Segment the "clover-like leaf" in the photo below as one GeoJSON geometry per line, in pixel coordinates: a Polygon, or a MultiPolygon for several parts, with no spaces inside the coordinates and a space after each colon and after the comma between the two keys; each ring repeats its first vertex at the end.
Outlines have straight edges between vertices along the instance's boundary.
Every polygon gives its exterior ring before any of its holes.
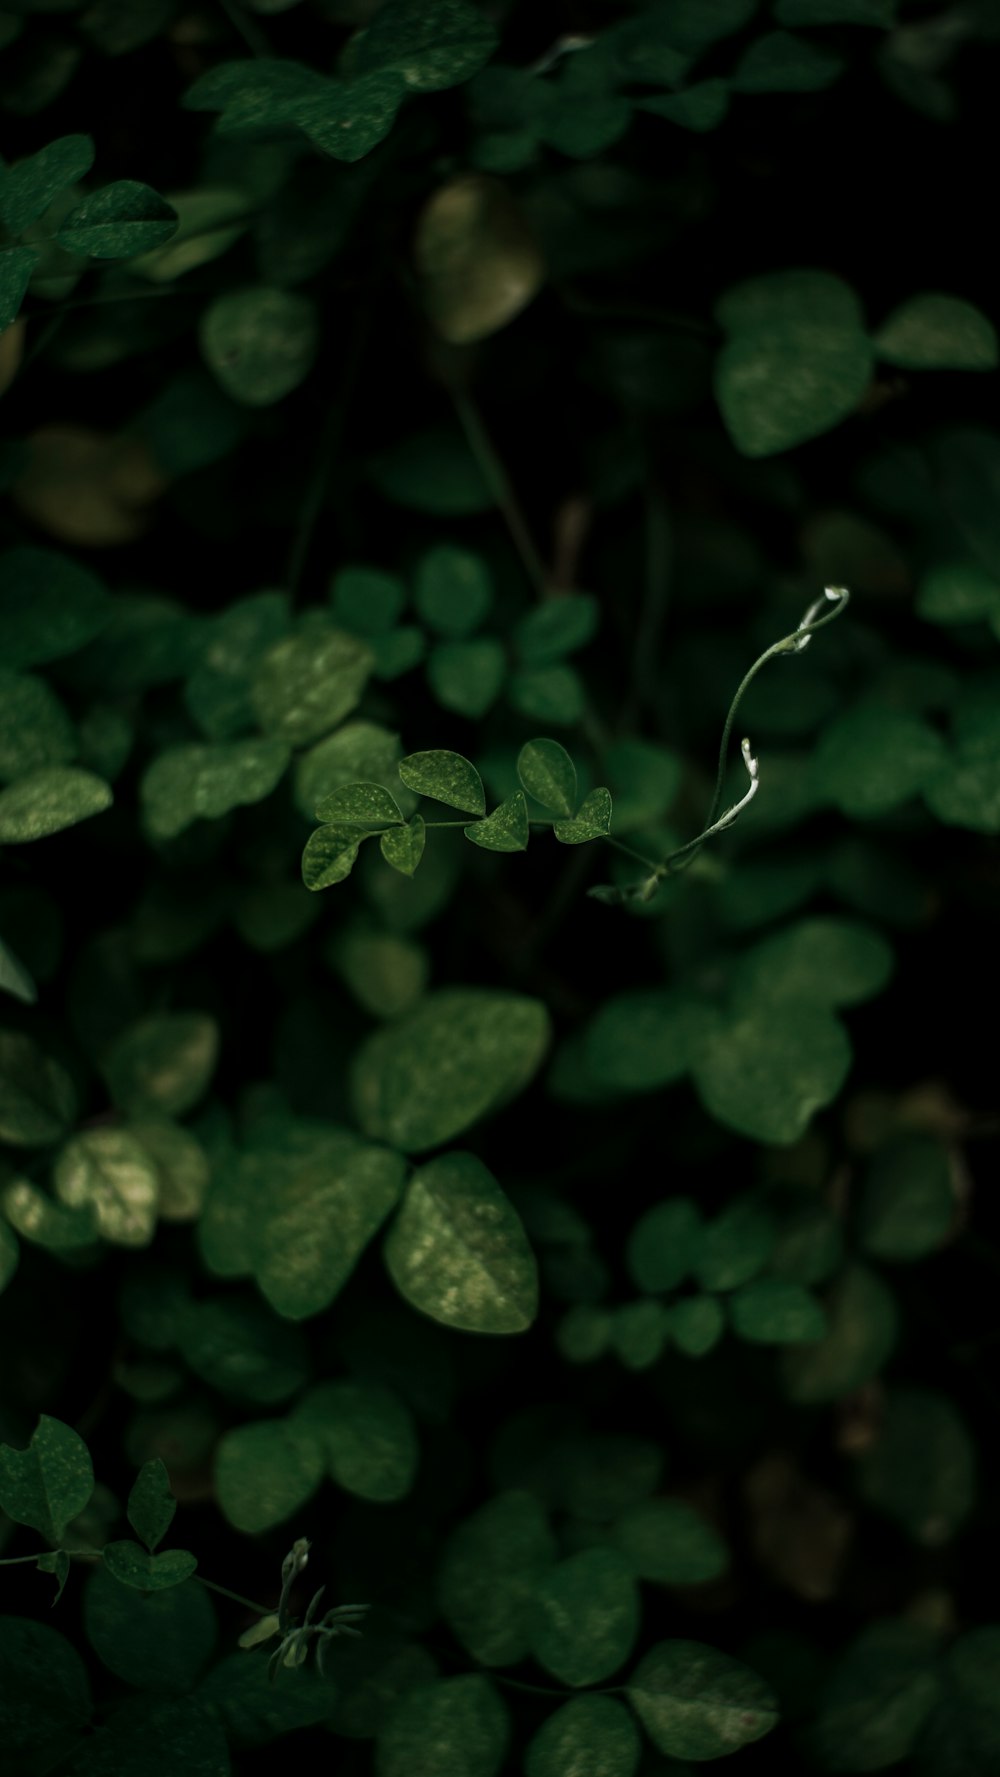
{"type": "Polygon", "coordinates": [[[479,773],[469,760],[456,753],[443,750],[429,750],[405,756],[398,764],[399,776],[407,787],[427,797],[474,815],[484,816],[486,811],[485,793],[479,773]]]}
{"type": "Polygon", "coordinates": [[[507,853],[527,850],[530,834],[525,798],[523,791],[517,791],[482,821],[464,827],[465,837],[483,849],[507,853]]]}
{"type": "Polygon", "coordinates": [[[125,1540],[105,1544],[101,1555],[108,1572],[122,1584],[144,1592],[160,1591],[180,1584],[193,1574],[198,1564],[194,1555],[187,1551],[173,1549],[156,1554],[150,1553],[135,1542],[125,1540]]]}
{"type": "Polygon", "coordinates": [[[53,1418],[42,1415],[26,1451],[0,1444],[0,1505],[15,1522],[35,1528],[54,1545],[59,1543],[68,1524],[82,1512],[93,1494],[94,1478],[90,1455],[82,1438],[70,1427],[53,1418]]]}

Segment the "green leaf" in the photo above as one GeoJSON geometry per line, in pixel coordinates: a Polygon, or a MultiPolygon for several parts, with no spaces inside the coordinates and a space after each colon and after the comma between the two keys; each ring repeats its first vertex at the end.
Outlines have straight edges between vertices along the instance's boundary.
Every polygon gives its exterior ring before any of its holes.
{"type": "Polygon", "coordinates": [[[614,1316],[608,1310],[586,1303],[576,1303],[562,1316],[555,1329],[555,1342],[560,1353],[568,1362],[576,1364],[590,1363],[604,1355],[610,1348],[614,1316]]]}
{"type": "Polygon", "coordinates": [[[534,1659],[562,1683],[577,1687],[598,1683],[613,1675],[630,1656],[639,1630],[639,1598],[628,1563],[614,1549],[595,1547],[569,1557],[546,1571],[536,1586],[528,1617],[528,1634],[534,1659]]]}
{"type": "Polygon", "coordinates": [[[7,1287],[17,1270],[20,1259],[20,1247],[15,1235],[5,1222],[0,1222],[0,1294],[7,1287]]]}
{"type": "Polygon", "coordinates": [[[667,1640],[657,1643],[641,1661],[626,1685],[626,1694],[657,1749],[671,1757],[699,1761],[719,1758],[759,1739],[772,1730],[778,1720],[777,1701],[764,1681],[746,1665],[705,1644],[684,1640],[667,1640]]]}
{"type": "Polygon", "coordinates": [[[426,990],[430,960],[423,946],[406,937],[387,932],[368,931],[358,926],[337,937],[326,953],[326,958],[344,979],[360,1004],[377,1018],[392,1019],[413,1008],[426,990]]]}
{"type": "Polygon", "coordinates": [[[491,851],[508,853],[527,850],[530,834],[525,797],[519,789],[486,818],[464,828],[465,837],[478,846],[491,851]]]}
{"type": "MultiPolygon", "coordinates": [[[[338,1693],[328,1681],[324,1681],[313,1666],[282,1670],[278,1683],[268,1680],[267,1659],[246,1658],[245,1653],[237,1651],[216,1662],[198,1688],[196,1697],[217,1715],[228,1739],[238,1748],[264,1745],[299,1728],[312,1726],[330,1719],[332,1703],[338,1693]]],[[[337,1664],[339,1680],[347,1642],[342,1642],[337,1664]]],[[[260,1620],[277,1626],[276,1614],[260,1620]]],[[[248,1645],[241,1636],[240,1647],[248,1645]]]]}
{"type": "Polygon", "coordinates": [[[400,779],[408,788],[422,795],[473,815],[486,816],[485,794],[480,775],[471,762],[457,753],[441,750],[429,750],[408,755],[401,760],[398,767],[400,779]]]}
{"type": "Polygon", "coordinates": [[[790,1145],[804,1133],[815,1111],[836,1099],[849,1072],[852,1056],[847,1034],[835,1017],[824,1009],[792,1000],[782,1007],[778,1017],[770,1001],[757,999],[706,1022],[696,1045],[693,1069],[696,1086],[705,1108],[720,1122],[751,1139],[774,1145],[790,1145]]]}
{"type": "Polygon", "coordinates": [[[574,816],[577,798],[577,775],[572,759],[560,743],[549,738],[526,742],[517,758],[517,774],[524,791],[547,809],[568,821],[574,816]]]}
{"type": "Polygon", "coordinates": [[[374,1769],[377,1777],[498,1777],[508,1746],[510,1732],[508,1710],[489,1680],[476,1673],[418,1684],[402,1693],[380,1725],[376,1741],[374,1769]]]}
{"type": "Polygon", "coordinates": [[[63,1550],[55,1550],[39,1555],[36,1563],[37,1571],[51,1574],[56,1578],[57,1586],[53,1607],[58,1604],[63,1594],[69,1576],[71,1564],[69,1554],[63,1550]]]}
{"type": "Polygon", "coordinates": [[[894,310],[875,333],[874,341],[878,354],[889,362],[909,369],[929,369],[992,370],[998,365],[998,348],[996,331],[990,321],[972,304],[956,297],[935,293],[926,293],[911,298],[894,310]]]}
{"type": "Polygon", "coordinates": [[[898,1331],[898,1313],[892,1293],[876,1274],[860,1264],[849,1266],[837,1279],[825,1301],[828,1329],[822,1340],[786,1353],[783,1362],[786,1391],[791,1400],[802,1405],[838,1400],[861,1387],[879,1373],[895,1347],[898,1331]]]}
{"type": "Polygon", "coordinates": [[[60,246],[71,253],[102,259],[128,258],[160,246],[177,232],[179,219],[173,207],[151,187],[132,180],[120,180],[91,194],[65,216],[59,226],[57,238],[60,246]]]}
{"type": "Polygon", "coordinates": [[[605,762],[615,803],[616,829],[622,831],[654,825],[670,810],[679,792],[683,773],[681,760],[676,753],[658,744],[636,740],[615,742],[606,751],[605,762]]]}
{"type": "Polygon", "coordinates": [[[804,1004],[837,1006],[858,1004],[883,992],[894,968],[894,955],[888,943],[872,928],[848,919],[817,917],[798,921],[762,941],[741,958],[734,978],[737,993],[757,1001],[771,1000],[776,1008],[797,1000],[804,1004]]]}
{"type": "Polygon", "coordinates": [[[729,1567],[729,1552],[715,1529],[686,1501],[660,1497],[638,1502],[616,1518],[611,1532],[613,1544],[637,1578],[664,1585],[687,1586],[708,1583],[720,1577],[729,1567]]]}
{"type": "Polygon", "coordinates": [[[145,1247],[152,1240],[156,1227],[159,1184],[156,1167],[140,1144],[126,1130],[113,1128],[86,1129],[71,1139],[57,1156],[53,1170],[53,1180],[57,1196],[71,1210],[90,1210],[97,1233],[110,1243],[127,1247],[145,1247]]]}
{"type": "Polygon", "coordinates": [[[105,1544],[101,1551],[106,1570],[120,1583],[143,1592],[159,1591],[180,1584],[193,1574],[198,1564],[194,1555],[185,1550],[171,1550],[152,1555],[135,1542],[124,1540],[105,1544]]]}
{"type": "Polygon", "coordinates": [[[820,91],[832,84],[847,66],[841,56],[785,31],[772,31],[755,40],[743,54],[731,79],[732,90],[741,93],[794,93],[820,91]]]}
{"type": "Polygon", "coordinates": [[[309,298],[296,293],[261,285],[228,292],[218,297],[203,311],[197,332],[204,361],[227,395],[249,407],[266,407],[281,401],[302,383],[314,365],[321,339],[316,308],[309,298]]]}
{"type": "Polygon", "coordinates": [[[368,472],[375,485],[386,498],[406,508],[442,517],[457,517],[491,510],[495,504],[494,493],[462,435],[456,429],[443,427],[415,435],[382,452],[368,463],[368,472]]]}
{"type": "Polygon", "coordinates": [[[339,883],[348,877],[357,858],[360,844],[367,835],[356,826],[343,826],[331,824],[319,827],[309,838],[302,855],[302,879],[307,889],[316,892],[339,883]]]}
{"type": "Polygon", "coordinates": [[[69,1251],[94,1247],[97,1237],[91,1213],[69,1211],[57,1203],[26,1179],[17,1179],[3,1190],[2,1203],[4,1214],[21,1237],[53,1251],[69,1251]]]}
{"type": "Polygon", "coordinates": [[[384,635],[369,638],[374,657],[373,676],[384,682],[391,682],[413,669],[425,656],[427,643],[424,631],[414,625],[403,625],[384,635]]]}
{"type": "Polygon", "coordinates": [[[861,704],[833,719],[821,732],[811,764],[812,781],[818,796],[833,802],[844,814],[864,818],[882,816],[911,799],[949,774],[941,772],[947,755],[941,736],[921,718],[903,711],[861,704]]]}
{"type": "Polygon", "coordinates": [[[706,1356],[715,1348],[725,1329],[725,1313],[719,1300],[714,1295],[700,1294],[681,1299],[671,1307],[669,1331],[673,1341],[685,1355],[695,1358],[706,1356]]]}
{"type": "Polygon", "coordinates": [[[826,1317],[818,1301],[804,1285],[785,1279],[764,1277],[739,1288],[729,1301],[729,1311],[734,1331],[741,1338],[752,1343],[783,1345],[810,1343],[823,1338],[827,1325],[826,1317]]]}
{"type": "Polygon", "coordinates": [[[992,576],[1000,577],[1000,526],[997,515],[997,489],[1000,484],[1000,438],[993,432],[969,428],[949,431],[934,442],[930,461],[935,475],[936,497],[941,500],[967,546],[992,576]]]}
{"type": "Polygon", "coordinates": [[[221,256],[242,236],[250,225],[252,201],[249,193],[234,186],[208,186],[204,189],[172,193],[168,200],[178,217],[178,228],[168,244],[145,253],[129,266],[130,275],[141,275],[155,285],[163,285],[221,256]]]}
{"type": "Polygon", "coordinates": [[[330,596],[335,616],[342,627],[354,633],[370,637],[384,636],[394,629],[406,604],[406,590],[399,576],[370,567],[348,566],[338,570],[333,580],[330,596]]]}
{"type": "Polygon", "coordinates": [[[665,1294],[673,1290],[691,1274],[700,1253],[703,1233],[701,1216],[694,1202],[686,1197],[674,1197],[655,1204],[645,1211],[633,1227],[626,1242],[625,1259],[629,1273],[637,1288],[648,1294],[665,1294]]]}
{"type": "Polygon", "coordinates": [[[294,1410],[294,1421],[315,1436],[325,1452],[328,1473],[339,1487],[363,1499],[383,1503],[404,1499],[412,1490],[419,1463],[419,1444],[410,1409],[389,1389],[375,1384],[355,1382],[329,1382],[311,1389],[294,1410]]]}
{"type": "Polygon", "coordinates": [[[809,1204],[781,1219],[769,1266],[776,1275],[804,1285],[814,1285],[825,1282],[839,1269],[843,1257],[844,1239],[839,1216],[824,1204],[809,1204]]]}
{"type": "Polygon", "coordinates": [[[321,1482],[325,1468],[324,1448],[317,1432],[308,1422],[293,1415],[286,1419],[262,1420],[240,1425],[223,1433],[215,1453],[215,1490],[218,1507],[229,1524],[245,1534],[256,1535],[286,1521],[306,1505],[321,1482]]]}
{"type": "Polygon", "coordinates": [[[15,1774],[42,1772],[56,1763],[78,1742],[90,1718],[92,1705],[88,1675],[83,1661],[69,1640],[50,1626],[15,1615],[0,1616],[0,1742],[15,1774]]]}
{"type": "Polygon", "coordinates": [[[147,1117],[131,1122],[128,1130],[153,1163],[157,1175],[158,1191],[157,1213],[160,1219],[174,1222],[193,1221],[201,1211],[210,1178],[210,1163],[205,1149],[191,1132],[167,1118],[147,1117]]]}
{"type": "Polygon", "coordinates": [[[145,773],[141,787],[144,823],[151,837],[158,840],[174,839],[197,820],[218,820],[236,808],[260,802],[274,790],[288,767],[290,752],[285,742],[275,739],[245,739],[217,745],[188,744],[168,749],[157,757],[145,773]]]}
{"type": "Polygon", "coordinates": [[[493,604],[493,588],[489,568],[479,555],[453,544],[440,544],[424,553],[417,564],[414,588],[414,601],[418,613],[429,628],[450,639],[467,637],[480,627],[493,604]]]}
{"type": "Polygon", "coordinates": [[[549,1042],[550,1028],[546,1008],[536,999],[494,990],[465,987],[432,992],[414,1011],[389,1028],[373,1034],[361,1048],[354,1067],[353,1096],[361,1127],[372,1138],[411,1153],[442,1145],[523,1090],[540,1066],[549,1042]]]}
{"type": "Polygon", "coordinates": [[[397,72],[411,89],[420,92],[438,91],[466,81],[489,59],[497,43],[496,29],[469,0],[427,0],[416,13],[406,0],[387,0],[352,46],[352,70],[361,73],[386,70],[397,72]]]}
{"type": "Polygon", "coordinates": [[[254,679],[251,695],[254,712],[263,730],[294,747],[305,745],[327,733],[355,708],[361,698],[372,667],[372,652],[365,642],[340,630],[305,631],[274,643],[263,657],[254,679]]]}
{"type": "Polygon", "coordinates": [[[38,996],[36,986],[30,974],[5,942],[0,938],[0,990],[29,1005],[35,1004],[38,996]]]}
{"type": "Polygon", "coordinates": [[[919,1389],[892,1390],[874,1441],[861,1454],[856,1468],[859,1492],[868,1504],[895,1520],[915,1542],[926,1548],[938,1548],[953,1538],[976,1504],[977,1461],[975,1444],[960,1413],[943,1394],[919,1389]]]}
{"type": "Polygon", "coordinates": [[[18,234],[42,216],[59,193],[85,176],[94,162],[94,142],[88,135],[72,135],[59,138],[37,152],[0,171],[0,219],[14,235],[18,234]]]}
{"type": "Polygon", "coordinates": [[[919,582],[916,603],[917,613],[927,621],[948,624],[1000,619],[1000,582],[976,563],[957,560],[937,564],[926,570],[919,582]]]}
{"type": "Polygon", "coordinates": [[[553,832],[556,839],[565,844],[580,844],[610,834],[612,811],[612,800],[610,792],[603,786],[588,793],[573,819],[557,821],[553,824],[553,832]]]}
{"type": "Polygon", "coordinates": [[[970,702],[969,706],[960,708],[956,725],[956,747],[948,763],[925,784],[925,798],[931,811],[943,822],[990,834],[1000,831],[1000,709],[970,702]]]}
{"type": "Polygon", "coordinates": [[[500,1493],[459,1524],[446,1541],[437,1579],[437,1595],[444,1615],[456,1638],[472,1659],[486,1666],[518,1665],[530,1652],[527,1617],[534,1587],[556,1558],[556,1545],[543,1509],[535,1497],[523,1490],[500,1493]]]}
{"type": "Polygon", "coordinates": [[[54,1418],[42,1415],[25,1451],[0,1444],[0,1506],[17,1523],[33,1528],[54,1545],[59,1544],[68,1525],[86,1508],[94,1489],[93,1469],[86,1444],[73,1429],[54,1418]]]}
{"type": "Polygon", "coordinates": [[[396,826],[403,824],[403,818],[397,805],[387,790],[377,783],[359,782],[337,788],[321,800],[316,809],[317,818],[324,822],[337,823],[342,826],[356,826],[366,831],[375,830],[387,823],[396,826]]]}
{"type": "Polygon", "coordinates": [[[19,1033],[0,1030],[0,1140],[16,1146],[46,1146],[61,1139],[76,1110],[76,1095],[71,1078],[59,1063],[46,1056],[31,1039],[19,1033]]]}
{"type": "Polygon", "coordinates": [[[445,709],[471,719],[478,719],[492,707],[502,687],[507,671],[507,657],[502,643],[492,637],[441,643],[432,649],[427,662],[428,683],[437,702],[445,709]]]}
{"type": "Polygon", "coordinates": [[[128,1114],[138,1116],[152,1113],[179,1117],[192,1110],[206,1091],[218,1059],[219,1033],[215,1020],[207,1014],[178,1012],[149,1015],[126,1028],[113,1045],[104,1065],[114,1102],[128,1114]]]}
{"type": "Polygon", "coordinates": [[[359,780],[377,782],[391,791],[398,788],[397,762],[401,752],[398,736],[372,722],[356,720],[346,724],[300,757],[295,768],[295,804],[306,819],[312,819],[317,802],[335,789],[359,780]]]}
{"type": "Polygon", "coordinates": [[[597,1695],[576,1697],[550,1714],[535,1733],[526,1750],[524,1770],[527,1777],[590,1777],[634,1777],[641,1753],[641,1742],[633,1720],[627,1709],[614,1698],[597,1695]]]}
{"type": "Polygon", "coordinates": [[[231,1767],[226,1739],[221,1723],[195,1700],[184,1697],[172,1702],[150,1703],[147,1698],[134,1698],[119,1704],[101,1728],[87,1740],[74,1757],[70,1770],[73,1777],[172,1777],[180,1770],[192,1777],[230,1777],[231,1767]]]}
{"type": "Polygon", "coordinates": [[[451,1151],[421,1168],[411,1176],[401,1207],[385,1241],[385,1262],[395,1285],[406,1300],[433,1319],[462,1330],[498,1335],[524,1332],[536,1316],[538,1301],[537,1264],[517,1213],[488,1169],[471,1154],[451,1151]]]}
{"type": "Polygon", "coordinates": [[[729,109],[731,88],[726,80],[715,78],[699,82],[676,93],[638,101],[637,109],[661,117],[682,127],[700,133],[710,131],[723,122],[729,109]]]}
{"type": "Polygon", "coordinates": [[[99,1565],[86,1584],[83,1605],[84,1628],[89,1643],[104,1666],[124,1682],[142,1690],[186,1693],[193,1687],[214,1649],[218,1633],[215,1612],[209,1593],[193,1578],[177,1585],[145,1593],[122,1584],[99,1565]]]}
{"type": "Polygon", "coordinates": [[[9,673],[0,669],[0,781],[16,779],[41,768],[64,765],[75,757],[78,744],[76,730],[63,704],[45,681],[32,675],[9,673]]]}
{"type": "Polygon", "coordinates": [[[574,668],[560,663],[549,666],[522,668],[513,673],[508,682],[508,695],[513,708],[520,714],[531,720],[544,721],[566,726],[575,724],[582,719],[586,705],[585,689],[579,675],[574,668]]]}
{"type": "MultiPolygon", "coordinates": [[[[310,1364],[304,1341],[296,1328],[278,1323],[257,1300],[222,1297],[186,1303],[176,1328],[176,1344],[185,1362],[200,1378],[226,1395],[271,1406],[298,1392],[310,1376],[310,1364]]],[[[259,1231],[262,1247],[268,1236],[263,1227],[259,1231]]]]}
{"type": "Polygon", "coordinates": [[[365,1249],[401,1197],[405,1168],[401,1156],[352,1138],[319,1146],[296,1163],[273,1174],[276,1184],[258,1229],[255,1273],[259,1287],[276,1312],[295,1322],[324,1311],[345,1285],[365,1249]]]}
{"type": "Polygon", "coordinates": [[[769,1259],[775,1239],[774,1223],[768,1211],[751,1195],[745,1194],[733,1199],[702,1231],[695,1258],[695,1272],[700,1286],[706,1290],[717,1291],[734,1289],[748,1282],[763,1270],[769,1259]]]}
{"type": "Polygon", "coordinates": [[[611,1322],[611,1344],[621,1363],[630,1371],[646,1370],[659,1361],[669,1337],[670,1319],[668,1310],[658,1301],[648,1298],[621,1305],[614,1310],[611,1322]]]}
{"type": "Polygon", "coordinates": [[[286,635],[290,623],[287,595],[279,592],[265,592],[237,601],[215,616],[202,654],[184,688],[184,699],[196,723],[211,741],[229,741],[254,724],[254,716],[250,689],[257,665],[269,646],[286,635]]]}
{"type": "Polygon", "coordinates": [[[0,844],[30,843],[63,830],[104,811],[112,805],[113,795],[110,785],[92,773],[69,766],[48,766],[32,772],[0,791],[0,844]]]}
{"type": "Polygon", "coordinates": [[[513,633],[514,643],[521,660],[528,666],[547,666],[588,645],[596,633],[600,618],[599,602],[592,596],[585,594],[568,594],[547,599],[535,607],[516,625],[513,633]]]}
{"type": "Polygon", "coordinates": [[[828,431],[857,408],[870,381],[872,348],[859,329],[838,331],[805,318],[794,323],[738,335],[721,348],[715,367],[715,394],[734,445],[746,456],[757,458],[788,450],[828,431]]]}
{"type": "Polygon", "coordinates": [[[924,1624],[892,1620],[872,1623],[856,1637],[842,1654],[822,1694],[816,1721],[807,1729],[807,1744],[825,1769],[864,1772],[896,1765],[912,1750],[939,1692],[936,1637],[924,1624]]]}
{"type": "Polygon", "coordinates": [[[171,1490],[168,1472],[161,1458],[157,1457],[143,1463],[130,1492],[127,1507],[128,1521],[149,1550],[154,1551],[169,1529],[176,1511],[176,1503],[171,1490]]]}
{"type": "Polygon", "coordinates": [[[587,1028],[585,1053],[588,1070],[600,1084],[617,1092],[647,1092],[659,1089],[682,1078],[691,1066],[695,1043],[702,1023],[701,1007],[690,996],[676,989],[634,989],[607,1000],[587,1028]]]}
{"type": "Polygon", "coordinates": [[[425,843],[425,824],[420,814],[415,814],[402,828],[389,830],[381,834],[380,847],[383,858],[396,870],[405,876],[412,877],[422,859],[425,843]]]}
{"type": "Polygon", "coordinates": [[[941,1142],[925,1136],[911,1135],[898,1138],[875,1155],[866,1171],[859,1211],[859,1237],[861,1248],[875,1258],[906,1263],[923,1257],[941,1246],[956,1222],[957,1206],[952,1183],[948,1150],[941,1142]]]}
{"type": "Polygon", "coordinates": [[[33,273],[41,258],[41,254],[36,249],[25,246],[14,245],[0,247],[0,333],[10,326],[17,317],[33,273]]]}

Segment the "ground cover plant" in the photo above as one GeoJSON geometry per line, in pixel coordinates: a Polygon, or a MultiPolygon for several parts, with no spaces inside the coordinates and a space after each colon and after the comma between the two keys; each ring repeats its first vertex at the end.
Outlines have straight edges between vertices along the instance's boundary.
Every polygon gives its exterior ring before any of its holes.
{"type": "Polygon", "coordinates": [[[996,961],[1000,851],[1000,439],[988,206],[1000,16],[996,0],[535,0],[0,0],[0,1748],[12,1777],[214,1777],[309,1765],[357,1777],[676,1777],[725,1757],[743,1771],[993,1777],[1000,1767],[1000,1617],[996,1605],[996,961]]]}

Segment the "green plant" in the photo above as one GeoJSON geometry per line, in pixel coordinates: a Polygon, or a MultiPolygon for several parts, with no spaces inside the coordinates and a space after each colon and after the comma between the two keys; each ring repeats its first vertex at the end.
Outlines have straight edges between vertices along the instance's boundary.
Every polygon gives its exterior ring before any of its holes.
{"type": "Polygon", "coordinates": [[[998,26],[990,0],[619,0],[578,9],[501,0],[0,0],[0,1746],[12,1777],[246,1777],[285,1755],[364,1777],[674,1777],[731,1754],[744,1771],[994,1777],[1000,1760],[994,1555],[995,1083],[989,1035],[1000,819],[1000,433],[995,426],[995,291],[981,270],[998,26]]]}

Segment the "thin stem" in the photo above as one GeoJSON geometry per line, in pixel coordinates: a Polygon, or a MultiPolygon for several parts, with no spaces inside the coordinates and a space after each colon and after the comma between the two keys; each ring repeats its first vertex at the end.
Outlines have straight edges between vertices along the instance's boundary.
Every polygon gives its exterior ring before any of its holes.
{"type": "Polygon", "coordinates": [[[286,567],[286,584],[290,595],[294,596],[308,559],[311,543],[322,508],[332,466],[361,364],[370,327],[371,311],[369,305],[362,303],[336,398],[331,402],[322,430],[310,478],[303,500],[286,567]]]}
{"type": "Polygon", "coordinates": [[[31,1563],[35,1563],[39,1558],[38,1554],[24,1556],[13,1558],[4,1558],[0,1559],[0,1566],[14,1565],[31,1563]]]}
{"type": "Polygon", "coordinates": [[[609,835],[604,835],[605,843],[651,870],[658,870],[661,866],[658,860],[651,859],[615,838],[609,835]]]}
{"type": "Polygon", "coordinates": [[[549,579],[502,463],[489,436],[476,405],[467,392],[454,384],[449,384],[449,391],[470,448],[493,494],[525,572],[540,597],[547,596],[549,579]]]}
{"type": "Polygon", "coordinates": [[[234,29],[255,57],[268,58],[272,52],[267,36],[257,22],[247,16],[238,0],[219,0],[220,6],[234,29]]]}
{"type": "Polygon", "coordinates": [[[201,1585],[262,1616],[274,1615],[274,1607],[262,1605],[207,1579],[199,1573],[194,1575],[201,1585]]]}

